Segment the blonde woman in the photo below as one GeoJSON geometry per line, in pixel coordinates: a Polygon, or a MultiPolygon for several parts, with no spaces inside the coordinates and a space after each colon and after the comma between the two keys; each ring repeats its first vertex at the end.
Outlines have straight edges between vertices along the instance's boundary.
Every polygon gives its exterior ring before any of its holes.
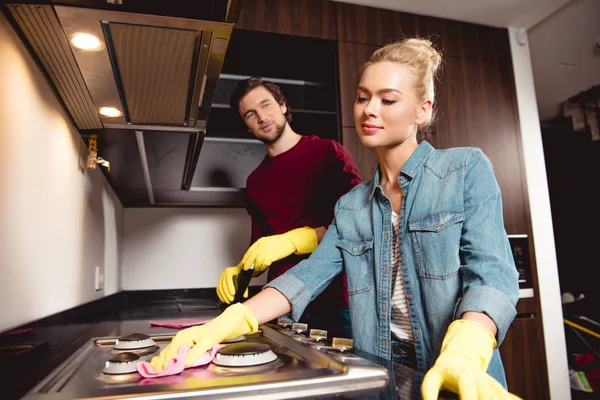
{"type": "Polygon", "coordinates": [[[506,390],[506,379],[497,346],[501,343],[516,314],[518,279],[503,222],[501,194],[489,160],[479,148],[434,149],[427,141],[418,141],[417,134],[431,123],[434,105],[434,82],[442,58],[427,40],[409,39],[377,49],[362,69],[354,107],[355,125],[363,145],[376,149],[379,165],[373,179],[358,185],[337,202],[333,221],[318,247],[310,257],[268,284],[261,292],[244,303],[233,305],[209,324],[180,331],[168,347],[151,362],[155,368],[162,369],[181,345],[194,346],[188,354],[187,364],[191,363],[216,343],[256,331],[258,326],[291,311],[296,320],[308,303],[318,295],[338,273],[346,271],[354,347],[393,362],[398,396],[436,400],[440,391],[446,390],[459,394],[461,399],[516,398],[506,390]]]}

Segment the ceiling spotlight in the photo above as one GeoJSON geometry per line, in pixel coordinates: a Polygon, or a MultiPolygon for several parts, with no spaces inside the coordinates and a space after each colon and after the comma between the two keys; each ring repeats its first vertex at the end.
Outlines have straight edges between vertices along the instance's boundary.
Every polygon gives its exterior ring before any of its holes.
{"type": "Polygon", "coordinates": [[[93,35],[84,33],[76,33],[71,39],[72,44],[78,49],[87,50],[92,50],[99,49],[102,44],[99,38],[93,35]]]}
{"type": "Polygon", "coordinates": [[[108,117],[118,117],[123,115],[123,113],[119,110],[113,107],[102,107],[99,109],[99,113],[103,116],[108,117]]]}

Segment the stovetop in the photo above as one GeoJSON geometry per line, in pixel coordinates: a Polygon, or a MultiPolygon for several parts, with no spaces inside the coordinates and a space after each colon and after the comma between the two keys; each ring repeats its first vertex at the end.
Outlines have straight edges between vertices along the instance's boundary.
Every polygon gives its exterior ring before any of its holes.
{"type": "Polygon", "coordinates": [[[381,390],[388,386],[388,372],[384,367],[355,355],[352,351],[352,340],[337,338],[327,340],[327,332],[280,319],[277,324],[261,325],[258,333],[244,336],[224,346],[212,363],[205,366],[186,369],[179,374],[157,378],[144,378],[134,369],[138,361],[149,361],[169,344],[175,333],[152,334],[134,333],[117,337],[93,338],[28,393],[23,399],[44,398],[97,398],[110,399],[127,397],[132,398],[160,399],[185,398],[209,399],[258,398],[262,399],[319,397],[345,395],[352,397],[381,390]],[[243,357],[234,355],[239,351],[246,352],[243,357]]]}

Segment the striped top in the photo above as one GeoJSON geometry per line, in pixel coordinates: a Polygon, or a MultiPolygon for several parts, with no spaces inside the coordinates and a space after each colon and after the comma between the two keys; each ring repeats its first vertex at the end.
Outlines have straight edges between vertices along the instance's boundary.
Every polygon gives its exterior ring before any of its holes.
{"type": "MultiPolygon", "coordinates": [[[[392,253],[392,279],[391,322],[391,330],[394,337],[405,341],[413,342],[410,318],[407,299],[404,286],[400,264],[401,260],[400,254],[399,233],[400,218],[398,214],[392,211],[393,240],[392,253]]],[[[414,370],[399,364],[394,363],[393,368],[395,374],[396,390],[399,399],[409,399],[413,397],[413,390],[414,370]]]]}
{"type": "Polygon", "coordinates": [[[397,339],[413,342],[412,332],[407,298],[406,296],[400,263],[402,261],[400,255],[399,233],[400,218],[398,214],[392,211],[393,240],[392,245],[392,287],[391,310],[391,329],[393,336],[397,339]]]}

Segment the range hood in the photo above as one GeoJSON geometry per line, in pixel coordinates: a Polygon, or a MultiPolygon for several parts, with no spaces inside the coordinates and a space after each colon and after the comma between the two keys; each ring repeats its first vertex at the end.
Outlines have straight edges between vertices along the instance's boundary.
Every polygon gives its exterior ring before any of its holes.
{"type": "Polygon", "coordinates": [[[184,134],[186,147],[177,180],[178,190],[189,191],[206,131],[207,120],[235,21],[242,2],[233,0],[206,0],[200,1],[178,0],[157,1],[143,0],[78,0],[25,2],[9,0],[6,8],[22,38],[27,43],[52,82],[65,107],[82,135],[96,134],[101,141],[103,136],[111,137],[110,132],[127,132],[135,136],[149,203],[155,204],[144,140],[147,134],[172,133],[184,134]],[[77,38],[91,39],[91,42],[78,43],[77,38]]]}

